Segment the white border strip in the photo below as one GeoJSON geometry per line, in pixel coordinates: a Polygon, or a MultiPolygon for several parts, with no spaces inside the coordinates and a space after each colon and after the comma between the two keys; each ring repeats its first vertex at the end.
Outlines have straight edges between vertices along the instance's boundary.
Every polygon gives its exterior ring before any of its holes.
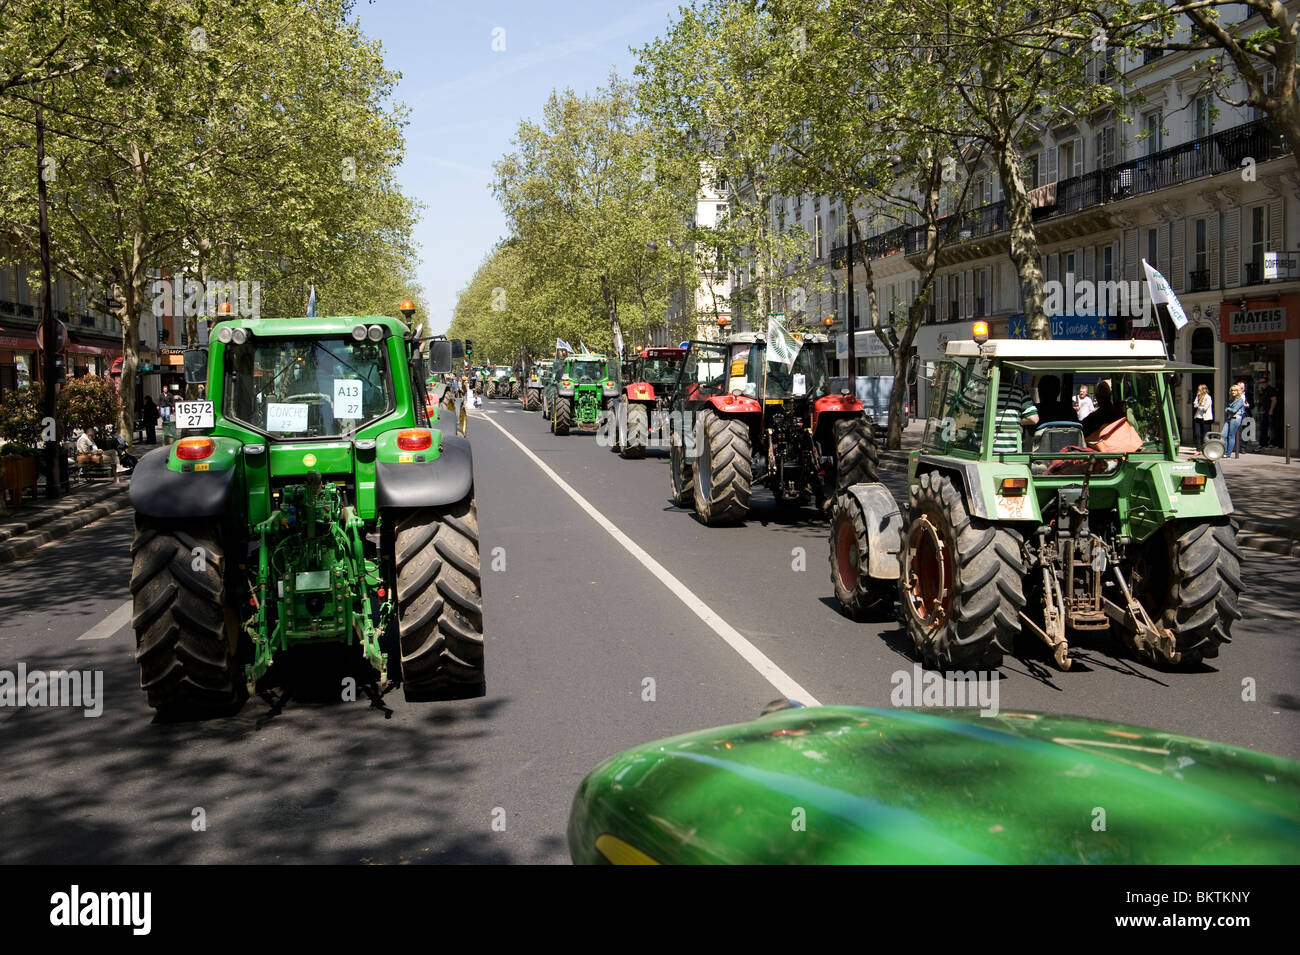
{"type": "Polygon", "coordinates": [[[133,601],[129,600],[120,606],[109,616],[97,624],[76,640],[102,640],[113,636],[116,632],[129,624],[132,617],[133,601]]]}

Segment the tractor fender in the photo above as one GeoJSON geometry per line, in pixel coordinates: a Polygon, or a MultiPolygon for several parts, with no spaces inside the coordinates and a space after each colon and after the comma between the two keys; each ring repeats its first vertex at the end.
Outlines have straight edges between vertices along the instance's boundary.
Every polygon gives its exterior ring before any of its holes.
{"type": "Polygon", "coordinates": [[[380,462],[376,463],[376,502],[379,507],[405,509],[440,506],[455,503],[467,497],[473,488],[472,454],[469,439],[443,432],[440,454],[434,460],[422,463],[406,463],[380,462]]]}
{"type": "Polygon", "coordinates": [[[743,414],[760,414],[763,406],[754,398],[746,396],[726,394],[709,396],[705,401],[717,412],[730,415],[743,414]]]}
{"type": "Polygon", "coordinates": [[[170,448],[164,446],[146,454],[137,463],[129,488],[129,500],[133,508],[142,515],[161,518],[208,517],[224,514],[228,509],[230,495],[237,467],[222,470],[179,472],[169,470],[170,448]]]}
{"type": "Polygon", "coordinates": [[[902,572],[899,559],[903,523],[901,513],[890,491],[882,483],[863,483],[850,486],[846,491],[856,502],[862,513],[867,530],[868,546],[868,575],[875,579],[897,580],[902,572]]]}
{"type": "Polygon", "coordinates": [[[915,476],[918,480],[921,474],[932,471],[938,471],[949,477],[962,495],[969,513],[973,516],[987,519],[990,517],[985,499],[980,491],[981,486],[979,467],[974,463],[961,462],[953,459],[926,455],[918,455],[915,476]]]}
{"type": "Polygon", "coordinates": [[[1222,469],[1215,464],[1211,483],[1217,496],[1223,514],[1234,514],[1234,509],[1222,469]]]}

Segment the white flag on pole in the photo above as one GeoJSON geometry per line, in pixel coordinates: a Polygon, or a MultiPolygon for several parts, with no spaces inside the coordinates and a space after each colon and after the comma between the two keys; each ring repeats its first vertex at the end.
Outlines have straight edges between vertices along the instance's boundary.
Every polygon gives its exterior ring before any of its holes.
{"type": "Polygon", "coordinates": [[[791,335],[776,317],[769,317],[767,332],[768,360],[792,366],[802,343],[791,335]]]}
{"type": "Polygon", "coordinates": [[[1166,304],[1176,329],[1180,329],[1188,324],[1188,318],[1170,285],[1164,276],[1143,259],[1142,263],[1146,273],[1152,306],[1166,304]]]}

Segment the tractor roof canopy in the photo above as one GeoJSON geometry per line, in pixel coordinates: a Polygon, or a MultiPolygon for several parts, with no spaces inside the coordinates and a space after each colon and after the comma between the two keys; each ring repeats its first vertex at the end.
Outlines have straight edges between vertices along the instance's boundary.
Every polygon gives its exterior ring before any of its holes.
{"type": "Polygon", "coordinates": [[[1057,359],[1075,361],[1082,359],[1119,359],[1164,360],[1167,356],[1162,342],[1155,340],[1130,340],[1122,341],[991,339],[984,342],[969,340],[949,341],[945,355],[953,357],[985,357],[1003,359],[1035,359],[1044,360],[1057,359]]]}

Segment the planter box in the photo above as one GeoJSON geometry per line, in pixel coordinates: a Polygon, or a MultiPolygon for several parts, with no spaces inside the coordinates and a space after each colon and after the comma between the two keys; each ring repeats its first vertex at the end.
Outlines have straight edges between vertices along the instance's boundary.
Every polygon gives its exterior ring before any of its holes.
{"type": "Polygon", "coordinates": [[[4,492],[10,496],[15,505],[22,504],[24,490],[31,488],[33,498],[35,497],[38,472],[36,457],[1,456],[0,461],[0,476],[4,492]]]}

